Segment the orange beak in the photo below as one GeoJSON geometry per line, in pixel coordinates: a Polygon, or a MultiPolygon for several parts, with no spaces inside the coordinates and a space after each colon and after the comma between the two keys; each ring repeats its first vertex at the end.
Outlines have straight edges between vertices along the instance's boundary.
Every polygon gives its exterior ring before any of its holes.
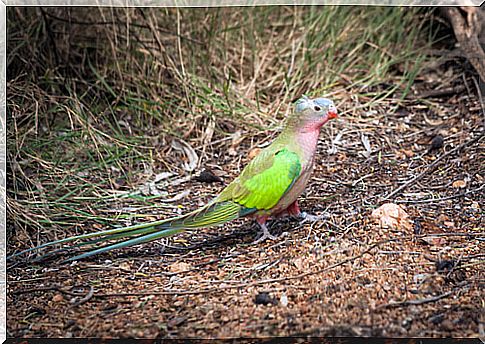
{"type": "Polygon", "coordinates": [[[333,119],[338,118],[337,109],[333,106],[331,106],[328,111],[328,117],[329,119],[333,119]]]}

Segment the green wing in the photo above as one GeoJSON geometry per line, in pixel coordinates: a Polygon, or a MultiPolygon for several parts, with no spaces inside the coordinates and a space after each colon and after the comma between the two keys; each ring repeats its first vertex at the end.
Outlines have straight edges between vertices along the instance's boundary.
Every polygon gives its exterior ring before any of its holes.
{"type": "Polygon", "coordinates": [[[301,165],[299,157],[296,153],[284,148],[277,151],[262,151],[243,171],[240,176],[233,181],[221,194],[218,198],[221,200],[231,200],[249,209],[267,210],[275,206],[281,198],[298,178],[301,171],[301,165]]]}

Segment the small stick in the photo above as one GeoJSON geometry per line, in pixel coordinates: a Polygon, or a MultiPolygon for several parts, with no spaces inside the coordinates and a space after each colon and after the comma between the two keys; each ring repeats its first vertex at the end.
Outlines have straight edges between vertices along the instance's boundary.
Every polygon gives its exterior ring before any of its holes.
{"type": "Polygon", "coordinates": [[[79,296],[79,294],[75,293],[69,291],[64,289],[57,285],[53,285],[49,286],[33,288],[23,289],[11,292],[15,295],[40,291],[50,291],[52,290],[57,291],[64,294],[72,296],[79,296]]]}
{"type": "Polygon", "coordinates": [[[475,193],[482,190],[485,186],[485,184],[483,184],[483,185],[475,189],[470,190],[462,193],[450,196],[439,198],[432,199],[416,200],[399,200],[395,202],[397,203],[431,203],[444,201],[458,198],[463,197],[467,195],[475,193]]]}
{"type": "Polygon", "coordinates": [[[90,288],[87,294],[83,297],[78,300],[72,304],[72,307],[75,307],[87,302],[88,301],[94,296],[94,288],[91,286],[88,287],[90,288]]]}
{"type": "Polygon", "coordinates": [[[382,202],[385,201],[394,196],[413,183],[420,179],[426,174],[437,166],[439,162],[440,162],[446,157],[476,142],[485,136],[485,133],[482,131],[479,135],[474,138],[467,141],[442,155],[432,163],[427,166],[424,171],[409,180],[403,184],[384,198],[383,197],[382,202]]]}
{"type": "Polygon", "coordinates": [[[421,299],[413,300],[409,300],[398,302],[391,302],[387,304],[381,305],[376,308],[376,310],[378,309],[391,307],[395,307],[413,305],[417,305],[434,302],[447,297],[451,295],[454,291],[450,291],[443,294],[437,296],[421,299]]]}

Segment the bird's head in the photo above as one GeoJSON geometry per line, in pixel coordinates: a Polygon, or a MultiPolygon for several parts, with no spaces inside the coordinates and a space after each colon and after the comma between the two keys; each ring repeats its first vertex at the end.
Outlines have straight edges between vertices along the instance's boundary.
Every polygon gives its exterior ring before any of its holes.
{"type": "Polygon", "coordinates": [[[313,130],[317,130],[328,121],[338,117],[336,108],[332,100],[324,98],[317,98],[311,99],[304,95],[296,101],[294,117],[297,122],[298,127],[313,130]]]}

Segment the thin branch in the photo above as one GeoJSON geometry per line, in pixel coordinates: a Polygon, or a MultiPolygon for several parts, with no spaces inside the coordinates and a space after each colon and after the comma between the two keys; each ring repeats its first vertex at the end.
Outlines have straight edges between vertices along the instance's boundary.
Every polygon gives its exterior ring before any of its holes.
{"type": "Polygon", "coordinates": [[[94,295],[94,288],[91,286],[88,287],[90,288],[87,294],[83,297],[76,301],[72,304],[72,307],[75,307],[85,303],[89,301],[94,295]]]}
{"type": "Polygon", "coordinates": [[[381,305],[377,307],[376,306],[376,310],[383,308],[397,307],[402,306],[415,305],[419,305],[427,303],[435,302],[442,299],[450,296],[453,292],[454,291],[450,291],[443,294],[437,296],[421,299],[409,300],[397,302],[396,301],[392,301],[389,303],[381,305]]]}
{"type": "Polygon", "coordinates": [[[380,201],[383,202],[394,196],[406,188],[420,179],[429,172],[433,170],[443,159],[461,150],[466,147],[471,145],[483,138],[485,134],[483,130],[479,135],[467,141],[442,155],[432,163],[427,166],[424,171],[409,180],[403,184],[380,201]]]}
{"type": "Polygon", "coordinates": [[[475,189],[469,190],[465,192],[458,194],[440,198],[435,198],[420,200],[397,200],[396,203],[414,203],[412,204],[419,203],[429,203],[440,202],[444,201],[458,198],[463,197],[467,195],[475,193],[482,190],[484,187],[485,189],[485,184],[483,184],[483,185],[475,189]]]}

